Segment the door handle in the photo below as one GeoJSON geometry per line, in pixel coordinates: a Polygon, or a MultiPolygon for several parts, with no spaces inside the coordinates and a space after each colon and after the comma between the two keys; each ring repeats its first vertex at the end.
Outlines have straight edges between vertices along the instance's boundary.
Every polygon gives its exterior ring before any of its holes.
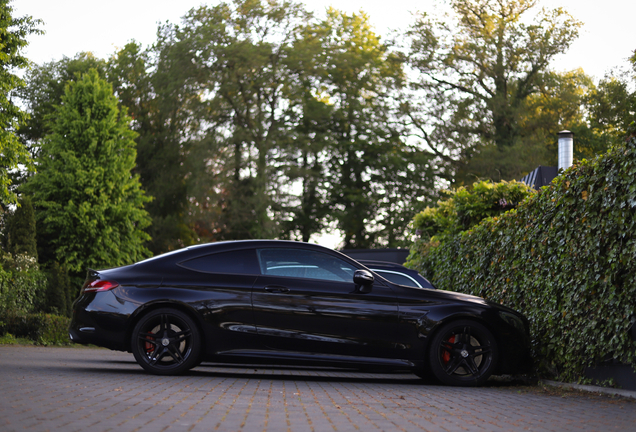
{"type": "Polygon", "coordinates": [[[290,291],[289,288],[281,286],[273,285],[269,285],[264,287],[265,291],[273,293],[287,293],[290,291]]]}

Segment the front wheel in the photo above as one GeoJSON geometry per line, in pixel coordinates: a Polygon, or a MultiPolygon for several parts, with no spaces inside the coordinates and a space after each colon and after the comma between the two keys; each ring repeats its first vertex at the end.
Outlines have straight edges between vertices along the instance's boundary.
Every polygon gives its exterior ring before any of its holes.
{"type": "Polygon", "coordinates": [[[155,310],[142,317],[133,330],[131,345],[133,353],[138,364],[148,372],[159,375],[177,375],[183,373],[196,366],[200,358],[201,348],[200,334],[196,325],[192,319],[183,312],[173,309],[164,308],[155,310]]]}
{"type": "Polygon", "coordinates": [[[498,355],[496,341],[491,332],[482,325],[474,321],[466,320],[449,322],[438,331],[431,342],[429,352],[429,363],[431,371],[439,381],[447,385],[460,386],[480,386],[491,376],[495,369],[498,355]]]}

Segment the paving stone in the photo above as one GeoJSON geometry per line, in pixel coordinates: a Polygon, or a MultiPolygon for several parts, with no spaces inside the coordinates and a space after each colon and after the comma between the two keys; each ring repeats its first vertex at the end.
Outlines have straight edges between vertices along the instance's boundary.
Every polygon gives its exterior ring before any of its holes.
{"type": "Polygon", "coordinates": [[[147,374],[135,363],[132,355],[102,349],[0,346],[0,431],[122,431],[126,432],[165,431],[289,431],[297,432],[348,431],[564,431],[633,430],[636,419],[636,402],[604,397],[588,397],[575,394],[565,397],[537,392],[518,392],[513,385],[477,388],[457,388],[427,385],[410,373],[379,374],[324,368],[295,368],[204,364],[183,377],[158,377],[147,374]]]}

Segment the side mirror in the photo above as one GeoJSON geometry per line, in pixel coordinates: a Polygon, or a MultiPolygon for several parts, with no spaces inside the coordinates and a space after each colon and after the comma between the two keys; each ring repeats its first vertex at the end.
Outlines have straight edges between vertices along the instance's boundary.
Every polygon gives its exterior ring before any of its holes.
{"type": "Polygon", "coordinates": [[[366,270],[356,270],[353,277],[353,282],[357,285],[364,287],[370,287],[374,282],[374,276],[370,271],[366,270]]]}

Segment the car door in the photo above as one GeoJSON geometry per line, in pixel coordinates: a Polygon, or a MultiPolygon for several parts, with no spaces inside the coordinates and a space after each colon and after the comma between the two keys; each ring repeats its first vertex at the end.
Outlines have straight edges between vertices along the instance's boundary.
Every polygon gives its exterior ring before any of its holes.
{"type": "Polygon", "coordinates": [[[278,350],[339,355],[391,358],[395,356],[395,346],[397,327],[397,300],[391,287],[382,283],[376,283],[370,288],[363,289],[353,283],[353,274],[357,267],[351,262],[325,252],[308,249],[284,247],[256,249],[261,272],[254,285],[252,296],[253,313],[259,340],[265,347],[278,350]]]}
{"type": "Polygon", "coordinates": [[[180,288],[184,289],[193,290],[205,296],[205,301],[198,302],[198,308],[207,327],[205,333],[208,338],[205,345],[210,348],[211,352],[258,346],[256,330],[253,321],[251,302],[251,292],[253,284],[258,277],[259,271],[254,249],[249,249],[222,251],[190,259],[179,263],[179,267],[185,270],[179,273],[180,288]]]}

